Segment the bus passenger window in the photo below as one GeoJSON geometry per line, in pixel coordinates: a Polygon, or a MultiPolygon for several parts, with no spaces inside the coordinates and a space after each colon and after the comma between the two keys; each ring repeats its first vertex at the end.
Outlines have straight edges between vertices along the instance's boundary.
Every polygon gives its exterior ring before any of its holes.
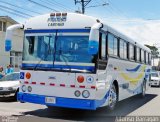
{"type": "Polygon", "coordinates": [[[146,54],[146,64],[149,64],[148,55],[147,51],[146,54]]]}
{"type": "Polygon", "coordinates": [[[117,56],[118,56],[118,40],[115,36],[114,41],[114,55],[117,56]]]}
{"type": "Polygon", "coordinates": [[[109,33],[108,36],[108,53],[111,55],[115,54],[114,53],[114,36],[113,35],[109,33]]]}
{"type": "Polygon", "coordinates": [[[121,38],[120,40],[120,44],[119,49],[120,47],[119,51],[120,49],[120,57],[123,58],[124,58],[124,42],[121,38]]]}
{"type": "Polygon", "coordinates": [[[141,62],[144,63],[144,52],[141,48],[141,62]]]}
{"type": "Polygon", "coordinates": [[[151,53],[149,53],[148,56],[149,63],[151,66],[151,53]]]}
{"type": "Polygon", "coordinates": [[[106,59],[106,35],[104,34],[102,34],[101,41],[101,59],[106,59]]]}
{"type": "Polygon", "coordinates": [[[131,44],[129,46],[129,59],[131,60],[135,60],[134,57],[135,57],[134,54],[134,46],[135,45],[131,44]]]}
{"type": "Polygon", "coordinates": [[[138,58],[136,58],[139,63],[140,61],[140,48],[137,47],[137,51],[135,52],[137,52],[137,56],[136,57],[138,58]]]}
{"type": "Polygon", "coordinates": [[[127,42],[124,42],[124,59],[127,59],[127,42]]]}

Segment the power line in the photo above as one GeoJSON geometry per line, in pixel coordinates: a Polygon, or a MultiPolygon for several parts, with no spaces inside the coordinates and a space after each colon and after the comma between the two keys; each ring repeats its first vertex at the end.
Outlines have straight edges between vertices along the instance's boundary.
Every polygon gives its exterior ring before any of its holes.
{"type": "Polygon", "coordinates": [[[58,11],[54,9],[47,6],[41,4],[32,0],[28,0],[28,1],[40,6],[46,8],[50,10],[54,10],[54,11],[58,12],[58,11]]]}
{"type": "Polygon", "coordinates": [[[3,11],[11,14],[19,17],[27,19],[25,18],[28,18],[24,16],[16,13],[14,12],[9,11],[2,8],[0,8],[0,10],[2,10],[3,11]]]}
{"type": "Polygon", "coordinates": [[[12,4],[8,2],[2,1],[0,1],[0,2],[11,6],[20,8],[21,9],[25,10],[29,12],[35,13],[40,15],[41,13],[34,11],[23,8],[16,5],[12,4]]]}
{"type": "Polygon", "coordinates": [[[34,17],[30,15],[25,13],[11,8],[1,5],[0,6],[0,7],[6,9],[11,10],[18,13],[26,16],[32,17],[34,17]]]}
{"type": "Polygon", "coordinates": [[[67,10],[69,10],[74,11],[74,9],[72,9],[58,2],[54,0],[50,0],[49,2],[55,5],[57,5],[67,10]],[[54,2],[53,3],[53,1],[54,1],[54,2]]]}

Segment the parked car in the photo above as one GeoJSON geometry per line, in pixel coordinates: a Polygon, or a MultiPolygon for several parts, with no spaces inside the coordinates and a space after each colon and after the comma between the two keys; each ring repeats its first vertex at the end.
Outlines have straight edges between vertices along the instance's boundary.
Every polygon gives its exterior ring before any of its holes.
{"type": "Polygon", "coordinates": [[[6,75],[1,79],[0,80],[0,96],[14,96],[16,98],[17,97],[17,93],[19,89],[20,84],[19,77],[20,73],[19,72],[16,72],[6,75]]]}
{"type": "Polygon", "coordinates": [[[160,74],[157,72],[151,72],[151,75],[150,86],[159,86],[160,88],[160,74]]]}

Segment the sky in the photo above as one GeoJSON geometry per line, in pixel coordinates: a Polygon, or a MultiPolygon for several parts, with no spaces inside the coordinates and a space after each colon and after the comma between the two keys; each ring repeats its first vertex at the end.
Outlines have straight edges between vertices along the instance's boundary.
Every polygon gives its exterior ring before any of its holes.
{"type": "MultiPolygon", "coordinates": [[[[157,45],[155,46],[160,47],[160,9],[159,4],[160,6],[160,0],[91,0],[91,2],[86,6],[86,10],[85,14],[88,15],[93,16],[98,18],[107,24],[111,26],[138,42],[142,44],[157,45]],[[103,6],[101,5],[104,4],[107,3],[107,5],[103,6]]],[[[36,16],[40,14],[50,13],[56,10],[59,11],[66,12],[75,12],[75,10],[81,10],[81,6],[78,2],[75,6],[75,4],[74,0],[0,0],[0,16],[9,16],[11,17],[20,23],[24,23],[25,21],[26,20],[32,16],[36,16]],[[18,16],[14,13],[18,11],[22,12],[20,16],[18,16]],[[37,5],[37,3],[39,4],[41,5],[37,5]],[[13,5],[8,5],[11,4],[13,5]]]]}

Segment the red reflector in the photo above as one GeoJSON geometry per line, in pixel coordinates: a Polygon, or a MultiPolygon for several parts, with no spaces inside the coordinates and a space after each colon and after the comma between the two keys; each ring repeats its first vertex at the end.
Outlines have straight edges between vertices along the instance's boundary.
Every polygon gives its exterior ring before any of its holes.
{"type": "Polygon", "coordinates": [[[27,84],[30,82],[26,81],[23,83],[27,84]]]}
{"type": "Polygon", "coordinates": [[[70,85],[70,87],[75,87],[75,85],[70,85]]]}
{"type": "Polygon", "coordinates": [[[60,84],[60,86],[65,87],[65,84],[60,84]]]}
{"type": "Polygon", "coordinates": [[[41,85],[45,85],[45,83],[40,83],[41,85]]]}
{"type": "Polygon", "coordinates": [[[81,88],[85,88],[85,86],[78,86],[81,88]]]}
{"type": "Polygon", "coordinates": [[[97,88],[95,86],[91,86],[92,90],[93,89],[97,88]]]}
{"type": "Polygon", "coordinates": [[[84,81],[84,77],[80,75],[80,76],[77,77],[77,81],[80,83],[83,83],[84,81]]]}
{"type": "Polygon", "coordinates": [[[50,86],[55,86],[55,84],[54,83],[50,83],[50,86]]]}
{"type": "Polygon", "coordinates": [[[36,84],[36,82],[32,82],[32,84],[36,84]]]}

